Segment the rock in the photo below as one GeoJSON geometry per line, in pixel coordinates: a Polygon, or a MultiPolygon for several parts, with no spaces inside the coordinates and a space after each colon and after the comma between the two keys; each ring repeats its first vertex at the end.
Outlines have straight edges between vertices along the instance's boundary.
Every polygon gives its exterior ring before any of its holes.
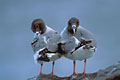
{"type": "Polygon", "coordinates": [[[103,70],[99,70],[97,73],[97,75],[95,79],[93,80],[120,80],[120,60],[119,62],[113,65],[108,67],[103,70]]]}
{"type": "Polygon", "coordinates": [[[36,78],[34,77],[30,79],[27,80],[93,80],[95,78],[96,74],[97,73],[92,73],[90,74],[80,74],[74,75],[70,77],[59,77],[55,75],[44,75],[46,74],[38,75],[36,78]]]}
{"type": "Polygon", "coordinates": [[[79,74],[68,77],[59,77],[55,75],[47,75],[45,74],[39,75],[36,77],[34,77],[27,80],[120,80],[120,60],[119,62],[113,65],[108,67],[103,70],[100,70],[94,73],[83,74],[79,74]]]}

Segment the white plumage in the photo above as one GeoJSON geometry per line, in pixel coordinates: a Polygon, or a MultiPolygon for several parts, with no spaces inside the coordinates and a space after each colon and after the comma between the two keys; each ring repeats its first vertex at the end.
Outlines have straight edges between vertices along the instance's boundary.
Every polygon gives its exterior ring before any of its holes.
{"type": "Polygon", "coordinates": [[[62,45],[62,48],[65,52],[64,56],[69,59],[73,60],[74,62],[73,61],[74,65],[74,68],[73,75],[77,74],[75,72],[75,61],[78,60],[84,60],[85,64],[84,68],[84,72],[82,73],[85,73],[86,62],[86,58],[87,59],[93,56],[96,50],[97,46],[96,40],[95,39],[92,33],[81,26],[78,24],[80,23],[78,19],[73,17],[74,18],[71,18],[68,22],[68,26],[64,28],[62,32],[61,33],[61,43],[65,45],[62,45]]]}
{"type": "Polygon", "coordinates": [[[54,52],[56,53],[46,53],[47,58],[51,60],[49,61],[54,61],[62,56],[60,54],[56,52],[58,48],[58,45],[57,45],[59,41],[60,37],[59,33],[58,35],[57,32],[50,28],[51,27],[46,26],[47,30],[46,28],[45,34],[44,32],[42,35],[38,33],[35,33],[35,36],[33,41],[37,39],[37,42],[32,45],[33,51],[35,52],[34,56],[34,60],[36,60],[38,61],[34,61],[37,62],[42,63],[44,60],[39,61],[37,59],[43,55],[38,54],[40,53],[39,52],[45,49],[46,47],[49,51],[54,52]]]}
{"type": "Polygon", "coordinates": [[[66,26],[61,33],[61,38],[62,36],[61,41],[62,43],[66,43],[65,44],[62,48],[64,49],[67,54],[64,55],[65,57],[73,60],[82,60],[87,59],[93,56],[94,53],[96,49],[97,44],[96,46],[96,41],[92,33],[80,26],[79,25],[77,32],[76,31],[75,35],[70,35],[72,34],[68,33],[66,26]],[[92,45],[93,47],[94,48],[86,49],[82,49],[86,46],[85,45],[81,47],[75,51],[71,54],[71,53],[79,44],[82,40],[89,41],[89,40],[93,42],[90,43],[86,45],[88,46],[92,45]]]}
{"type": "Polygon", "coordinates": [[[41,19],[36,19],[34,20],[33,20],[31,28],[33,32],[34,34],[35,32],[35,36],[32,43],[31,43],[34,53],[34,57],[35,63],[40,63],[41,65],[40,74],[42,74],[42,68],[43,62],[46,62],[53,61],[53,66],[51,74],[53,74],[54,62],[56,60],[60,58],[61,56],[60,52],[59,54],[58,51],[58,45],[60,37],[61,36],[57,34],[57,32],[46,25],[45,24],[43,20],[41,19]]]}

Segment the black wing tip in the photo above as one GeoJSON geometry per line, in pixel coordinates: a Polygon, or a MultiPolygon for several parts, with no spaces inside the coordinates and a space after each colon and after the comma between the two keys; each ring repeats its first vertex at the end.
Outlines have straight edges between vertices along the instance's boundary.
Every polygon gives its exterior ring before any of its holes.
{"type": "Polygon", "coordinates": [[[48,57],[45,55],[40,56],[42,57],[37,58],[37,61],[42,61],[49,62],[50,61],[48,57]]]}

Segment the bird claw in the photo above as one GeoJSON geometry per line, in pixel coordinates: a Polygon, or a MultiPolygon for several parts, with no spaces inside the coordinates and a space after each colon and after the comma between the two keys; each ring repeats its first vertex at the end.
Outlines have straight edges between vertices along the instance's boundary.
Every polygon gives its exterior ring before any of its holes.
{"type": "Polygon", "coordinates": [[[68,77],[72,77],[73,75],[77,75],[75,72],[68,77]]]}
{"type": "Polygon", "coordinates": [[[41,75],[42,75],[42,73],[38,74],[41,75]]]}
{"type": "Polygon", "coordinates": [[[86,72],[82,72],[82,74],[86,74],[86,72]]]}
{"type": "Polygon", "coordinates": [[[47,74],[49,75],[53,75],[53,72],[49,73],[51,74],[47,74]]]}

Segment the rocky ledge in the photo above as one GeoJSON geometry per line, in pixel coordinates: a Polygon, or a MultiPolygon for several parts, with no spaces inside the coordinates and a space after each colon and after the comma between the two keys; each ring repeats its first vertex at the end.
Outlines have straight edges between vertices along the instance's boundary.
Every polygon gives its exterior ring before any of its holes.
{"type": "Polygon", "coordinates": [[[55,75],[44,75],[46,74],[39,75],[35,77],[28,79],[29,80],[120,80],[120,61],[115,64],[104,69],[102,69],[94,73],[83,74],[79,74],[68,77],[59,77],[55,75]]]}

